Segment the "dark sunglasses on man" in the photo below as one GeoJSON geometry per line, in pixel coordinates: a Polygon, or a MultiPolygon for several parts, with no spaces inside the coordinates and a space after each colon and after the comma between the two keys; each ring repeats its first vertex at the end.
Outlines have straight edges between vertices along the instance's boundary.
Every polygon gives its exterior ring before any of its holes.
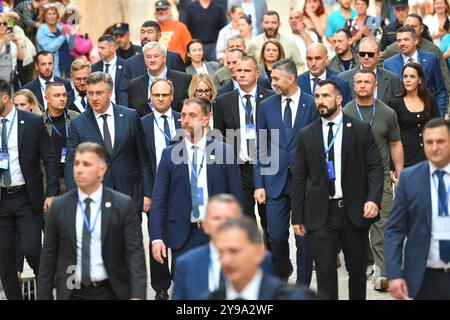
{"type": "Polygon", "coordinates": [[[371,52],[359,51],[359,56],[362,58],[366,56],[366,54],[369,58],[373,58],[374,57],[376,53],[375,52],[371,52]]]}

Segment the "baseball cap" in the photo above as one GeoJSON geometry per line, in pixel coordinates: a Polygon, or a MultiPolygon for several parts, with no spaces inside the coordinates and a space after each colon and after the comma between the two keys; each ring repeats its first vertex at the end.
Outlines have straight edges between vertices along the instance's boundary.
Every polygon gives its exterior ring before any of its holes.
{"type": "Polygon", "coordinates": [[[123,35],[129,31],[129,24],[127,23],[118,23],[114,25],[112,33],[114,34],[112,35],[123,35]]]}
{"type": "Polygon", "coordinates": [[[390,0],[390,5],[392,8],[407,7],[408,5],[408,0],[390,0]]]}
{"type": "Polygon", "coordinates": [[[170,3],[166,0],[160,0],[155,3],[155,9],[165,9],[170,8],[170,3]]]}

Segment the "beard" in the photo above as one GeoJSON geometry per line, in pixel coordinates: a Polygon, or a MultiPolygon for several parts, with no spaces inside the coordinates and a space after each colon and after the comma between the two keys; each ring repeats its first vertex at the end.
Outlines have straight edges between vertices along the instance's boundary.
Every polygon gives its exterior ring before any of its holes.
{"type": "Polygon", "coordinates": [[[335,105],[332,107],[328,107],[322,104],[318,106],[318,110],[321,117],[325,118],[329,118],[331,116],[337,111],[338,107],[339,106],[335,105]],[[321,109],[324,108],[326,109],[321,109]]]}

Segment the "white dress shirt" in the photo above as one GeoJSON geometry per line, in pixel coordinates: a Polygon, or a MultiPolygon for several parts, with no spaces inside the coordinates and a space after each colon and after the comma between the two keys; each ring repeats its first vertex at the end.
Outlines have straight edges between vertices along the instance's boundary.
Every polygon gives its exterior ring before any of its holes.
{"type": "MultiPolygon", "coordinates": [[[[102,256],[101,224],[102,214],[102,210],[98,211],[101,207],[103,188],[101,184],[100,187],[93,193],[89,196],[82,192],[78,187],[78,196],[84,211],[86,208],[85,199],[89,197],[92,201],[90,204],[90,228],[94,227],[90,240],[90,271],[91,281],[102,281],[108,278],[104,263],[102,256]],[[94,224],[98,212],[97,222],[94,224]]],[[[77,205],[76,218],[76,238],[77,256],[76,261],[77,265],[75,275],[75,279],[77,283],[81,283],[82,253],[82,244],[84,221],[83,213],[78,203],[77,205]]]]}
{"type": "Polygon", "coordinates": [[[115,55],[113,59],[109,62],[103,61],[103,72],[107,71],[106,70],[106,64],[108,64],[110,65],[108,71],[108,72],[111,76],[113,80],[113,88],[112,92],[111,101],[115,103],[116,99],[115,86],[116,73],[117,67],[117,56],[115,55]]]}
{"type": "MultiPolygon", "coordinates": [[[[11,112],[5,117],[7,119],[6,126],[6,131],[8,135],[12,121],[15,115],[14,123],[12,125],[11,133],[9,137],[8,144],[8,153],[10,158],[9,163],[10,170],[11,176],[11,187],[24,185],[25,181],[20,167],[19,156],[18,133],[18,114],[17,110],[13,107],[11,112]]],[[[0,122],[0,133],[2,129],[2,122],[0,122]]],[[[1,137],[1,133],[0,136],[0,149],[2,144],[1,137]]],[[[2,179],[1,186],[6,187],[2,179]]],[[[1,116],[0,120],[4,119],[1,116]]],[[[23,124],[26,125],[26,123],[23,124]]]]}
{"type": "MultiPolygon", "coordinates": [[[[450,268],[450,263],[445,263],[440,259],[439,246],[439,239],[436,238],[437,227],[439,223],[438,219],[450,219],[450,217],[442,218],[438,216],[438,192],[437,188],[439,183],[438,177],[434,174],[436,170],[440,170],[429,161],[430,171],[430,186],[431,194],[432,216],[432,225],[430,247],[429,253],[427,261],[427,267],[432,268],[450,268]]],[[[441,169],[447,173],[444,176],[444,180],[447,192],[450,183],[450,163],[441,169]]],[[[449,234],[450,234],[450,230],[446,230],[449,234]]]]}
{"type": "MultiPolygon", "coordinates": [[[[247,93],[239,89],[239,95],[240,95],[238,103],[239,103],[239,108],[240,130],[240,140],[241,138],[240,144],[239,157],[242,161],[246,162],[252,160],[249,155],[247,144],[247,139],[256,141],[256,139],[250,139],[254,137],[247,137],[246,124],[246,117],[247,113],[245,107],[247,100],[244,96],[248,94],[251,95],[250,101],[253,109],[252,114],[252,118],[256,127],[256,99],[257,88],[256,85],[254,89],[247,93]]],[[[256,128],[255,126],[255,135],[256,133],[256,128]]]]}
{"type": "Polygon", "coordinates": [[[166,68],[158,75],[154,76],[149,73],[148,74],[149,78],[148,87],[148,98],[150,101],[151,97],[151,90],[150,90],[153,80],[157,78],[166,79],[167,75],[167,68],[166,68]]]}
{"type": "Polygon", "coordinates": [[[281,107],[282,115],[282,121],[284,121],[284,114],[286,106],[286,99],[289,98],[292,100],[290,104],[291,111],[292,115],[292,127],[294,127],[297,112],[301,94],[300,88],[297,87],[297,90],[295,94],[289,97],[282,95],[281,99],[282,101],[281,107]]]}
{"type": "MultiPolygon", "coordinates": [[[[198,160],[197,169],[197,174],[200,169],[200,173],[197,180],[197,188],[203,188],[203,205],[199,205],[199,217],[195,219],[191,213],[191,223],[200,221],[204,220],[206,207],[209,198],[208,194],[207,175],[207,163],[208,161],[206,151],[206,135],[196,144],[197,148],[197,162],[198,160]]],[[[188,154],[188,160],[189,176],[191,180],[192,174],[193,148],[194,145],[187,139],[184,139],[186,146],[188,154]]]]}
{"type": "MultiPolygon", "coordinates": [[[[154,114],[154,132],[156,159],[156,164],[158,168],[158,166],[161,158],[162,152],[166,147],[166,142],[164,132],[164,118],[161,116],[164,114],[159,113],[155,108],[153,112],[154,114]]],[[[175,137],[176,133],[174,116],[171,107],[165,114],[167,116],[167,120],[169,125],[170,134],[171,138],[175,137]]]]}
{"type": "MultiPolygon", "coordinates": [[[[82,96],[81,98],[80,94],[74,85],[72,87],[74,91],[75,98],[74,103],[80,113],[83,113],[85,110],[81,102],[82,96]]],[[[88,105],[88,103],[87,94],[84,98],[86,105],[88,105]]]]}
{"type": "MultiPolygon", "coordinates": [[[[333,146],[334,150],[334,155],[335,181],[335,195],[331,198],[335,199],[339,199],[343,198],[342,183],[342,137],[345,123],[343,123],[337,135],[333,146]]],[[[322,125],[324,144],[324,158],[325,156],[325,150],[328,146],[328,137],[329,127],[328,125],[331,121],[322,118],[322,125]]],[[[332,121],[334,124],[332,129],[335,135],[343,118],[342,110],[332,121]]]]}
{"type": "Polygon", "coordinates": [[[44,106],[41,106],[45,109],[43,110],[47,110],[47,102],[45,98],[46,93],[45,95],[46,82],[54,82],[55,80],[53,75],[52,78],[48,80],[45,80],[40,77],[38,77],[38,78],[40,85],[42,95],[44,106]]]}
{"type": "Polygon", "coordinates": [[[108,128],[111,136],[112,147],[114,148],[115,134],[115,122],[114,117],[113,106],[111,102],[110,105],[106,112],[102,114],[100,114],[93,110],[98,125],[103,138],[104,139],[103,125],[104,121],[102,117],[100,117],[104,114],[108,114],[107,121],[108,128]]]}
{"type": "Polygon", "coordinates": [[[326,74],[327,76],[326,69],[320,76],[316,77],[310,73],[309,72],[310,76],[310,80],[311,92],[314,97],[314,93],[313,89],[314,87],[314,83],[313,79],[315,78],[317,78],[321,79],[317,82],[320,82],[320,80],[326,80],[326,74]]]}
{"type": "Polygon", "coordinates": [[[226,300],[234,300],[240,298],[246,300],[258,300],[259,296],[260,289],[263,276],[263,273],[261,269],[258,269],[251,281],[247,285],[241,292],[237,292],[229,281],[226,281],[226,300]]]}
{"type": "Polygon", "coordinates": [[[209,243],[210,254],[208,268],[208,287],[210,292],[212,292],[219,288],[220,284],[220,278],[221,268],[220,255],[217,249],[213,244],[211,240],[209,243]]]}
{"type": "Polygon", "coordinates": [[[419,63],[418,56],[418,51],[416,50],[414,54],[410,57],[405,56],[402,52],[402,55],[404,63],[404,65],[408,63],[409,58],[411,58],[415,61],[412,62],[419,63]]]}

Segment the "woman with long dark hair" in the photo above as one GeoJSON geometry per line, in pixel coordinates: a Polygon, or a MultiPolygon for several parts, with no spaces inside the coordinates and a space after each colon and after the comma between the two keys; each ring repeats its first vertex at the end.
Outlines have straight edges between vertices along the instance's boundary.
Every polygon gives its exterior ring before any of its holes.
{"type": "Polygon", "coordinates": [[[429,94],[426,83],[422,67],[416,63],[407,63],[404,67],[402,72],[403,78],[403,82],[401,91],[399,95],[389,100],[388,105],[396,112],[401,132],[401,138],[404,150],[404,168],[425,160],[422,137],[422,130],[424,126],[431,118],[440,117],[440,115],[436,100],[433,95],[429,94]]]}
{"type": "Polygon", "coordinates": [[[188,43],[187,47],[185,61],[186,69],[186,73],[193,75],[200,73],[204,73],[208,74],[212,79],[215,73],[219,68],[218,63],[214,61],[208,62],[205,61],[204,51],[204,47],[201,41],[197,39],[193,39],[188,43]]]}

